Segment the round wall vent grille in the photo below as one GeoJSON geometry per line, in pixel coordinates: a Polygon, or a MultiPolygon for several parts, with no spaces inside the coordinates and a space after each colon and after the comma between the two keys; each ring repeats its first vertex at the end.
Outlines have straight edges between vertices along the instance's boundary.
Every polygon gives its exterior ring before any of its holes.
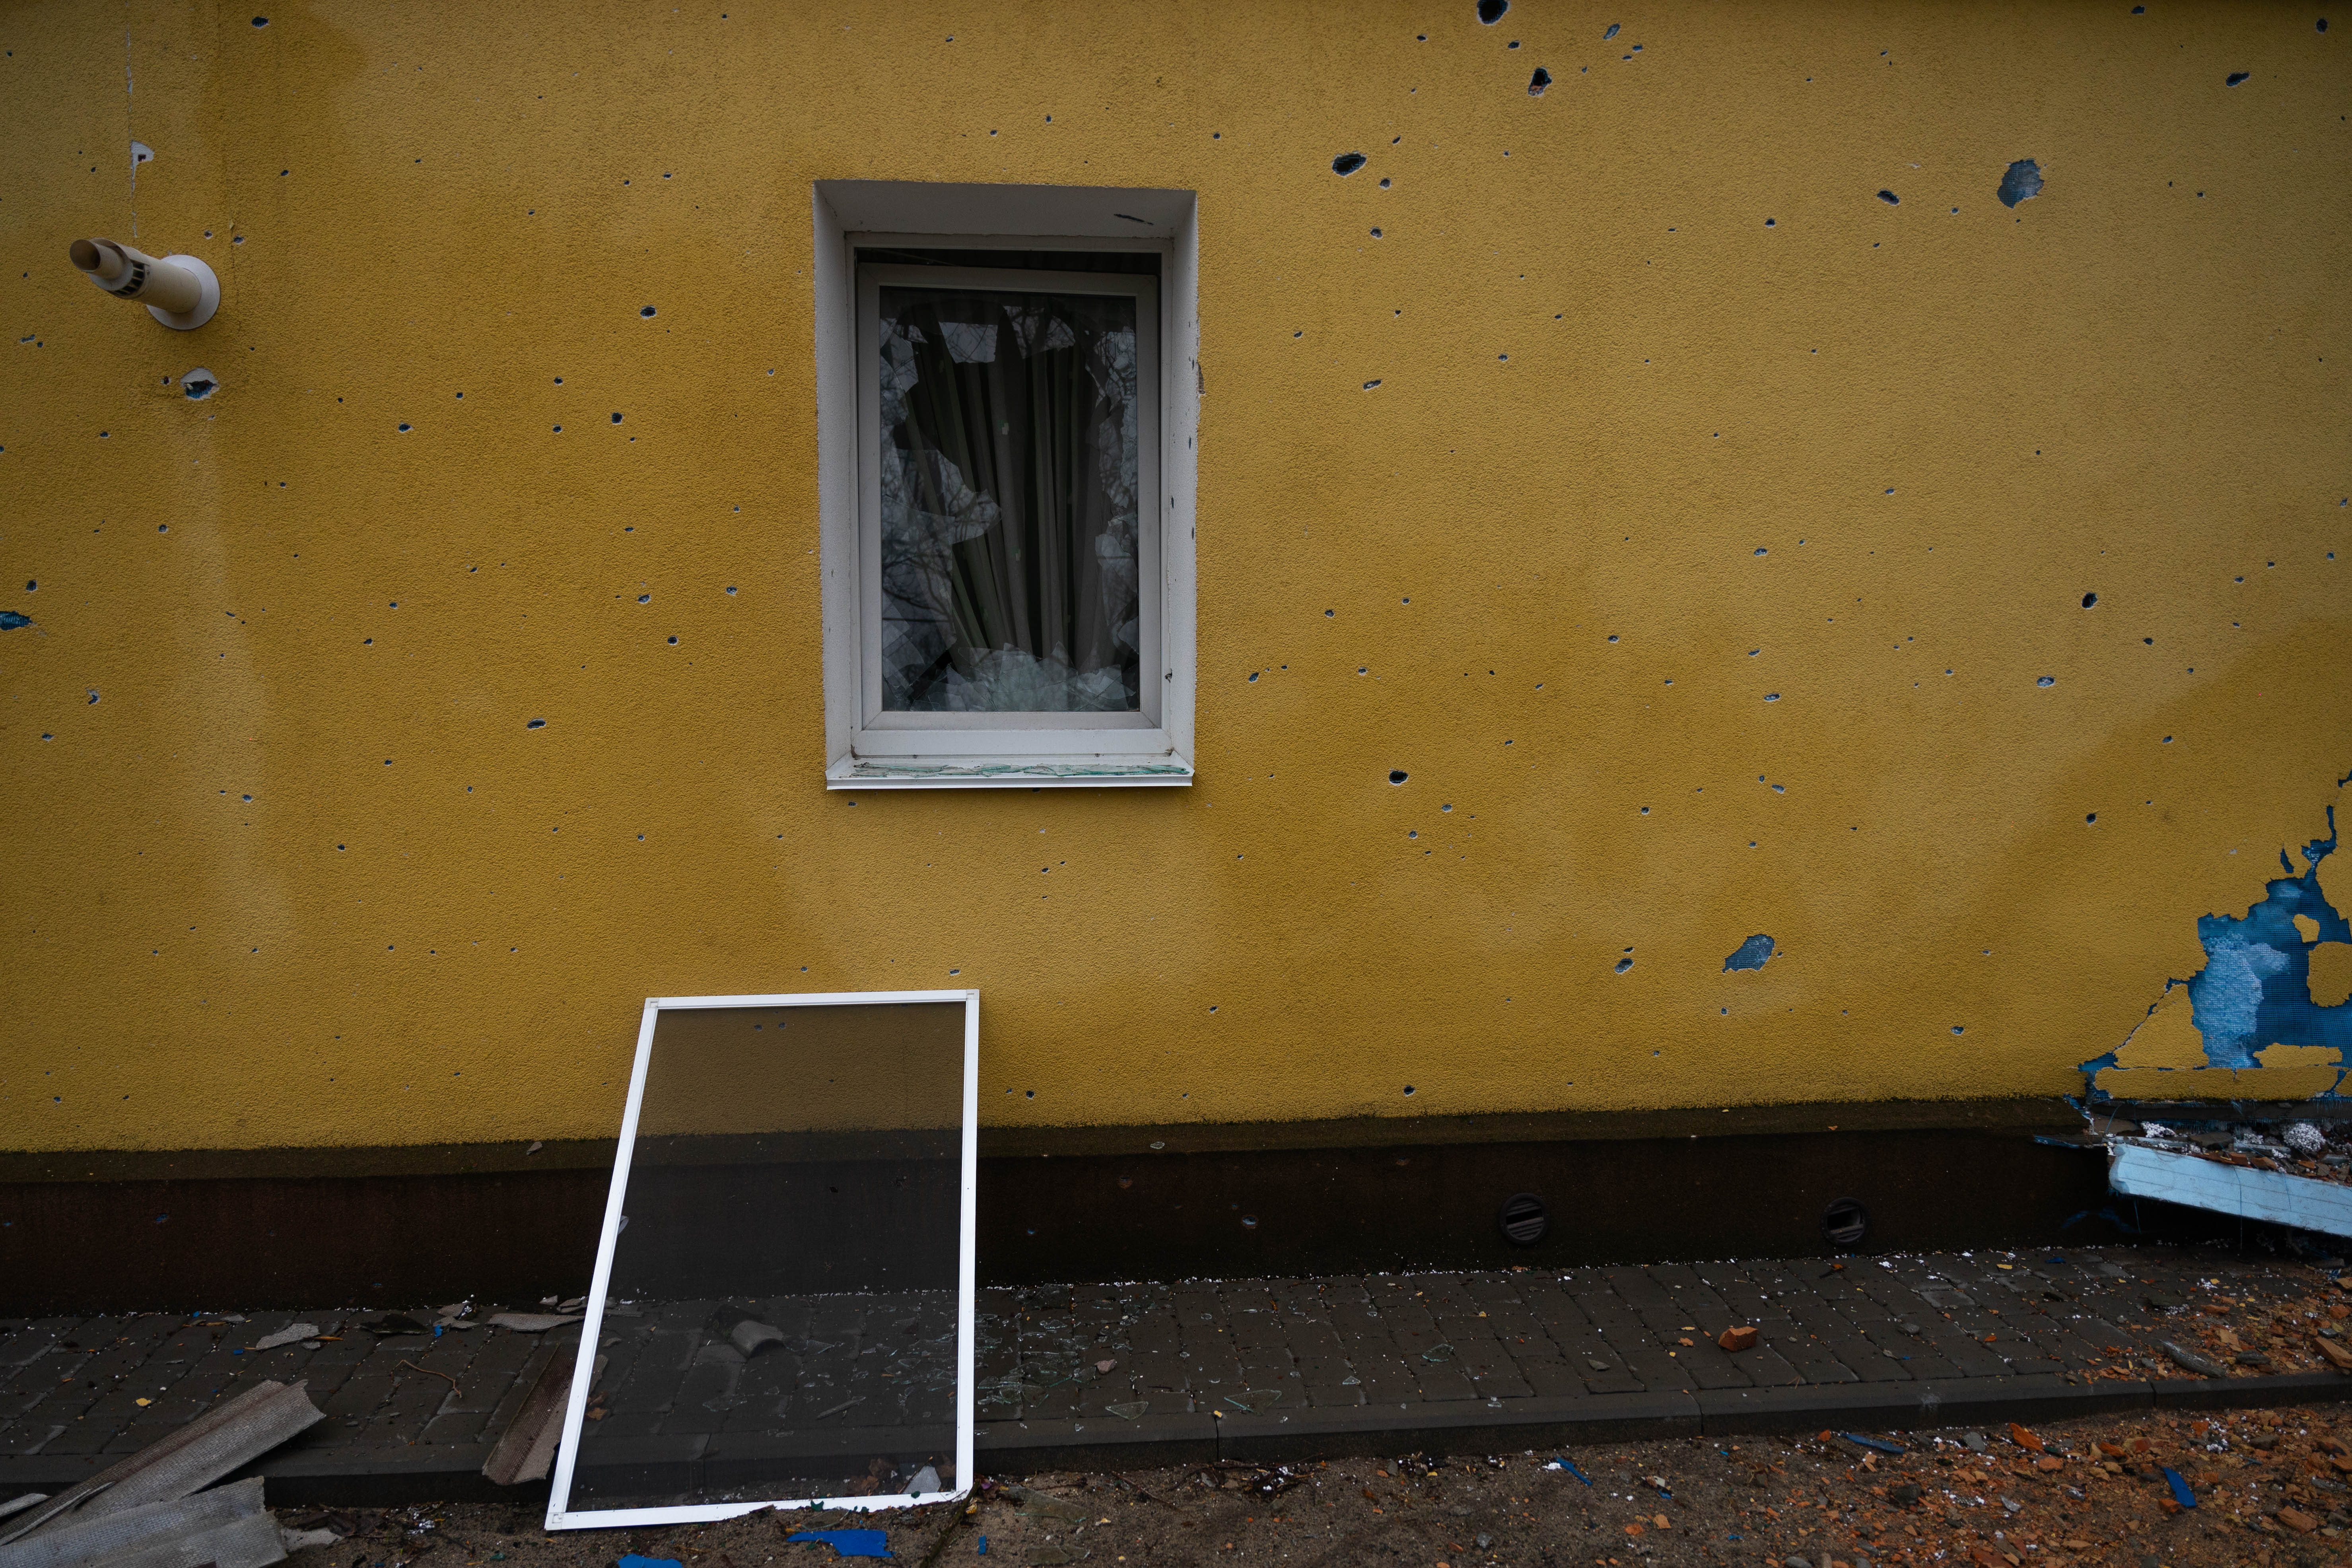
{"type": "Polygon", "coordinates": [[[1870,1233],[1870,1216],[1867,1208],[1857,1199],[1843,1197],[1830,1203],[1823,1211],[1822,1228],[1824,1238],[1834,1247],[1849,1250],[1859,1247],[1870,1233]]]}
{"type": "Polygon", "coordinates": [[[1541,1198],[1530,1193],[1519,1193],[1507,1199],[1499,1212],[1499,1226],[1508,1241],[1517,1246],[1530,1246],[1541,1240],[1548,1234],[1549,1219],[1548,1207],[1541,1198]]]}

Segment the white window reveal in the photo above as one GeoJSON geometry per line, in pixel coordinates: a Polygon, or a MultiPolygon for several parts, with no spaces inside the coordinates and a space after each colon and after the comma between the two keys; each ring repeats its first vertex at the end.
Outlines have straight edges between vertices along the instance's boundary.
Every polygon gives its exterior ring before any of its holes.
{"type": "Polygon", "coordinates": [[[1192,197],[1186,193],[838,184],[818,187],[821,493],[824,500],[828,786],[838,788],[1186,784],[1192,775],[1193,536],[1191,500],[1198,374],[1192,345],[1192,197]],[[828,294],[849,319],[824,330],[828,294]]]}

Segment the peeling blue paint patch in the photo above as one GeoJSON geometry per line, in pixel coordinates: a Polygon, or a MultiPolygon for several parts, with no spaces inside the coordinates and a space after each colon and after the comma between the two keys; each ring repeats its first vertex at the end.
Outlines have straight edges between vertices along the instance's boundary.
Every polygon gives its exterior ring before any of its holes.
{"type": "Polygon", "coordinates": [[[0,611],[0,630],[10,630],[30,626],[34,623],[31,617],[16,611],[0,611]]]}
{"type": "MultiPolygon", "coordinates": [[[[2319,942],[2352,942],[2352,921],[2328,903],[2318,884],[2319,865],[2339,844],[2332,805],[2328,812],[2329,837],[2313,840],[2300,850],[2307,869],[2297,875],[2285,850],[2279,855],[2284,876],[2267,882],[2263,896],[2242,917],[2213,913],[2200,917],[2197,928],[2209,962],[2193,979],[2167,983],[2189,987],[2193,1024],[2201,1035],[2208,1066],[2245,1069],[2261,1066],[2256,1053],[2273,1045],[2334,1047],[2352,1065],[2352,1001],[2321,1007],[2310,1000],[2308,949],[2294,921],[2298,915],[2316,922],[2319,942]]],[[[2087,1074],[2115,1065],[2115,1050],[2082,1065],[2087,1074]]]]}
{"type": "Polygon", "coordinates": [[[2038,195],[2042,188],[2042,175],[2035,160],[2030,158],[2012,163],[2008,168],[1997,191],[1997,195],[2005,206],[2013,208],[2021,202],[2038,195]]]}
{"type": "Polygon", "coordinates": [[[1723,972],[1740,970],[1760,970],[1776,952],[1776,945],[1773,938],[1768,934],[1759,933],[1748,938],[1724,962],[1723,972]]]}

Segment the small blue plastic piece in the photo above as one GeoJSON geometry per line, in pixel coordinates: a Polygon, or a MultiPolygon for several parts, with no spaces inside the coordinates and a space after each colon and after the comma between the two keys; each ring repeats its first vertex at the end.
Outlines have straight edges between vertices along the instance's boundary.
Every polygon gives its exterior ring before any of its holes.
{"type": "Polygon", "coordinates": [[[893,1553],[888,1550],[886,1531],[879,1530],[835,1530],[796,1532],[787,1538],[789,1542],[805,1542],[831,1545],[839,1558],[893,1558],[893,1553]]]}
{"type": "Polygon", "coordinates": [[[1899,1456],[1906,1451],[1900,1444],[1852,1433],[1840,1433],[1840,1436],[1844,1440],[1874,1452],[1885,1455],[1899,1456]]]}
{"type": "Polygon", "coordinates": [[[2199,1501],[2192,1488],[2177,1471],[2169,1468],[2159,1467],[2170,1488],[2175,1500],[2184,1510],[2198,1508],[2199,1501]]]}
{"type": "Polygon", "coordinates": [[[682,1568],[677,1560],[656,1558],[633,1553],[623,1556],[619,1561],[617,1568],[682,1568]]]}
{"type": "Polygon", "coordinates": [[[1563,1457],[1555,1457],[1542,1468],[1565,1471],[1589,1487],[1592,1486],[1592,1480],[1570,1460],[1563,1457]]]}
{"type": "Polygon", "coordinates": [[[978,1555],[985,1556],[988,1552],[988,1538],[984,1535],[981,1535],[978,1539],[978,1555]]]}

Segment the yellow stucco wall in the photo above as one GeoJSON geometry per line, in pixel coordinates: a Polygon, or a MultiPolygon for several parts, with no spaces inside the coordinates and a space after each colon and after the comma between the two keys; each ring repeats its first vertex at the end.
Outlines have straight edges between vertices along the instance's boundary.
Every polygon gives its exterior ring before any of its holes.
{"type": "Polygon", "coordinates": [[[987,1114],[1003,1122],[1134,1122],[2063,1092],[2201,963],[2197,916],[2247,909],[2287,847],[2321,836],[2352,758],[2352,480],[2345,436],[2352,39],[2297,5],[1672,5],[1627,13],[1524,0],[1490,28],[1471,5],[623,5],[46,3],[0,16],[1,605],[33,620],[0,635],[0,1147],[188,1148],[572,1136],[610,1131],[644,995],[977,984],[987,1114]],[[1199,784],[1189,790],[827,795],[823,791],[809,190],[824,177],[1178,186],[1200,193],[1199,784]],[[205,256],[226,283],[219,320],[184,336],[89,289],[62,254],[84,232],[205,256]],[[2012,212],[1994,187],[2024,157],[2048,183],[2012,212]],[[1761,972],[1722,967],[1751,933],[1780,949],[1761,972]],[[222,390],[194,402],[173,379],[201,365],[222,390]]]}

